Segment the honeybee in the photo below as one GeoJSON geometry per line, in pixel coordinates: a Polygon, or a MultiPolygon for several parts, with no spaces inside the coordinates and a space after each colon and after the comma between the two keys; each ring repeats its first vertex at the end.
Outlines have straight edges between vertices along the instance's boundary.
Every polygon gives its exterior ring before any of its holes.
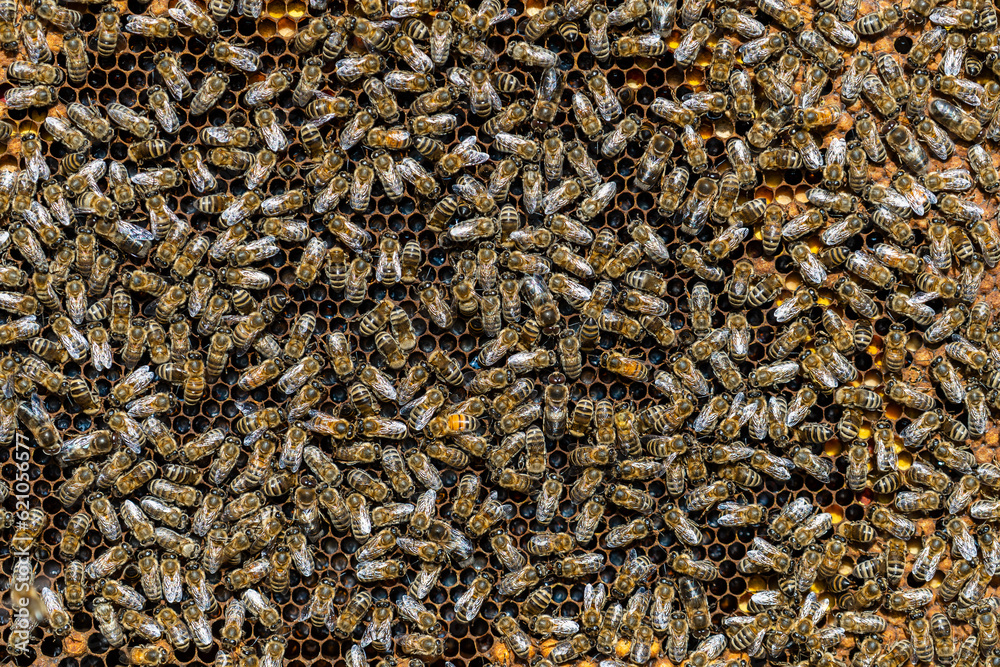
{"type": "MultiPolygon", "coordinates": [[[[282,92],[288,89],[292,82],[292,75],[287,69],[279,68],[267,75],[265,79],[248,87],[244,94],[244,100],[250,107],[255,107],[273,100],[282,92]]],[[[313,116],[314,118],[326,115],[321,113],[313,116]]],[[[317,100],[325,100],[317,96],[317,100]]],[[[338,75],[340,71],[338,62],[338,75]]]]}
{"type": "Polygon", "coordinates": [[[231,44],[222,40],[218,40],[209,45],[208,52],[209,56],[218,61],[232,66],[246,72],[256,72],[261,68],[261,62],[259,56],[251,49],[231,44]]]}
{"type": "MultiPolygon", "coordinates": [[[[315,589],[309,602],[307,610],[307,614],[311,622],[314,627],[321,627],[328,622],[330,615],[330,609],[334,592],[331,581],[323,579],[315,589]]],[[[284,639],[280,637],[281,641],[281,645],[271,646],[274,651],[281,653],[284,651],[284,639]]],[[[277,553],[284,553],[279,550],[277,553]]],[[[269,647],[265,647],[266,652],[269,647]]],[[[280,656],[276,659],[280,660],[280,656]]]]}
{"type": "Polygon", "coordinates": [[[765,516],[763,508],[758,505],[743,505],[738,503],[726,501],[717,505],[721,513],[719,519],[720,525],[734,527],[741,526],[758,525],[764,520],[765,516]]]}

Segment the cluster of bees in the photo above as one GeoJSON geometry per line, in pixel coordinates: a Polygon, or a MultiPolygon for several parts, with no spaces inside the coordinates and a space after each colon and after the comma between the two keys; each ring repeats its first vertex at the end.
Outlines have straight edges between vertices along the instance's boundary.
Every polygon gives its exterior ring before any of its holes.
{"type": "Polygon", "coordinates": [[[1000,34],[991,0],[860,5],[856,0],[787,1],[627,0],[613,6],[580,0],[519,12],[500,1],[363,0],[349,11],[313,0],[278,65],[234,36],[234,24],[262,18],[261,0],[175,0],[164,13],[123,14],[115,5],[0,2],[0,46],[11,53],[0,132],[19,167],[0,170],[1,309],[0,442],[12,452],[27,439],[35,466],[55,462],[65,471],[51,492],[59,514],[22,500],[18,482],[0,484],[11,551],[7,652],[22,662],[39,653],[42,633],[64,638],[94,628],[93,651],[119,650],[125,664],[152,667],[197,656],[220,667],[279,667],[296,655],[302,632],[334,638],[348,667],[462,660],[455,636],[467,625],[493,638],[484,660],[503,664],[733,667],[756,659],[813,667],[897,667],[910,662],[971,667],[1000,660],[999,606],[988,593],[1000,563],[1000,467],[976,451],[1000,402],[1000,333],[982,289],[1000,259],[1000,238],[985,200],[1000,188],[989,144],[1000,136],[1000,34]],[[135,104],[57,101],[114,61],[128,35],[146,39],[154,82],[135,104]],[[702,73],[693,89],[662,88],[643,111],[612,62],[702,73]],[[191,430],[174,428],[213,397],[233,395],[241,413],[191,430]],[[758,190],[770,171],[811,186],[785,206],[758,190]],[[766,583],[737,602],[717,588],[732,558],[738,576],[766,583]],[[206,53],[210,71],[193,74],[167,45],[180,36],[206,53]],[[847,516],[800,490],[805,486],[853,495],[847,516]],[[323,285],[346,316],[318,316],[312,288],[323,285]],[[319,544],[336,535],[349,567],[339,574],[319,544]],[[375,206],[409,216],[395,231],[373,223],[375,206]],[[743,542],[718,555],[705,548],[726,531],[743,542]],[[62,567],[54,579],[34,565],[51,551],[62,567]],[[68,414],[88,417],[70,428],[56,424],[68,414]],[[724,145],[705,129],[728,127],[724,145]],[[912,36],[884,45],[905,24],[912,36]],[[289,592],[309,592],[301,609],[289,592]]]}

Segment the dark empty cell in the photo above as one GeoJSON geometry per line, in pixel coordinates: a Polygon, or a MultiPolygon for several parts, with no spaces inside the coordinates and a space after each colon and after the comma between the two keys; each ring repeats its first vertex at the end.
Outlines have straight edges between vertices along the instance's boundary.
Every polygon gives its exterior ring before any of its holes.
{"type": "Polygon", "coordinates": [[[239,91],[246,87],[247,83],[246,75],[244,73],[237,71],[231,71],[229,74],[229,91],[239,91]]]}
{"type": "Polygon", "coordinates": [[[597,164],[599,173],[606,178],[614,174],[618,171],[618,165],[612,160],[600,160],[597,164]]]}
{"type": "Polygon", "coordinates": [[[704,243],[710,242],[715,235],[714,230],[709,227],[704,227],[698,235],[697,238],[704,243]]]}
{"type": "Polygon", "coordinates": [[[796,185],[802,182],[803,176],[802,172],[795,170],[784,171],[784,180],[787,184],[792,185],[796,185]]]}
{"type": "Polygon", "coordinates": [[[126,145],[120,142],[115,142],[109,146],[109,153],[112,158],[121,161],[126,159],[128,150],[126,145]]]}
{"type": "Polygon", "coordinates": [[[680,279],[674,278],[669,281],[667,287],[667,293],[671,296],[676,298],[685,295],[687,292],[687,287],[685,281],[680,279]]]}
{"type": "Polygon", "coordinates": [[[255,20],[249,17],[237,17],[237,29],[240,34],[245,37],[252,37],[256,32],[256,24],[255,20]]]}
{"type": "MultiPolygon", "coordinates": [[[[101,633],[93,633],[88,638],[88,648],[92,654],[100,654],[106,652],[109,648],[108,642],[101,633]]],[[[91,658],[96,657],[92,655],[91,658]]]]}
{"type": "MultiPolygon", "coordinates": [[[[118,92],[118,102],[124,106],[129,107],[135,107],[137,102],[136,93],[128,88],[121,88],[118,92]]],[[[124,74],[123,79],[124,81],[124,74]]]]}
{"type": "Polygon", "coordinates": [[[786,255],[781,255],[775,259],[775,267],[779,273],[788,273],[794,270],[794,264],[790,256],[786,255]]]}
{"type": "Polygon", "coordinates": [[[735,538],[735,534],[732,528],[720,528],[717,532],[717,536],[719,540],[723,543],[728,543],[732,542],[735,538]]]}
{"type": "Polygon", "coordinates": [[[707,153],[714,157],[724,154],[725,145],[720,139],[713,137],[706,141],[705,145],[707,153]]]}
{"type": "MultiPolygon", "coordinates": [[[[285,44],[279,40],[271,40],[266,44],[267,53],[276,58],[277,57],[282,55],[285,51],[285,44]]],[[[270,67],[263,71],[269,71],[275,68],[277,61],[273,58],[268,58],[270,67]]]]}
{"type": "Polygon", "coordinates": [[[893,323],[893,321],[887,318],[881,318],[876,320],[874,324],[874,329],[876,333],[880,336],[885,336],[889,333],[890,327],[893,323]]]}
{"type": "Polygon", "coordinates": [[[228,119],[226,113],[222,110],[217,108],[210,111],[207,116],[209,125],[214,126],[220,126],[226,124],[228,119]]]}
{"type": "Polygon", "coordinates": [[[854,504],[845,508],[845,519],[852,521],[858,521],[864,518],[865,514],[865,506],[860,504],[854,504]]]}
{"type": "Polygon", "coordinates": [[[496,53],[504,52],[505,46],[505,41],[503,38],[495,36],[490,38],[486,40],[486,46],[496,53]]]}
{"type": "MultiPolygon", "coordinates": [[[[133,70],[128,76],[128,84],[131,89],[136,90],[142,90],[146,88],[147,82],[147,76],[143,71],[133,70]]],[[[140,66],[142,65],[142,61],[140,61],[140,66]]]]}
{"type": "MultiPolygon", "coordinates": [[[[218,101],[217,107],[224,110],[233,108],[236,104],[237,99],[237,95],[231,91],[224,94],[218,101]]],[[[232,85],[230,81],[230,86],[232,85]]]]}
{"type": "MultiPolygon", "coordinates": [[[[167,50],[172,53],[179,54],[186,51],[186,47],[185,40],[179,35],[166,42],[167,50]]],[[[188,54],[184,53],[181,60],[182,69],[188,72],[194,71],[195,60],[194,57],[188,54]],[[189,66],[185,66],[183,62],[185,58],[189,61],[189,66]]],[[[157,42],[156,47],[158,51],[163,48],[163,42],[157,42]]]]}
{"type": "Polygon", "coordinates": [[[126,79],[125,72],[120,69],[114,69],[109,72],[107,78],[108,84],[114,88],[119,89],[125,85],[126,79]]]}
{"type": "Polygon", "coordinates": [[[103,88],[107,82],[107,74],[101,70],[96,68],[89,71],[87,80],[88,84],[94,88],[103,88]]]}
{"type": "Polygon", "coordinates": [[[909,53],[913,45],[912,39],[906,36],[898,36],[893,43],[894,50],[898,53],[905,54],[909,53]]]}
{"type": "Polygon", "coordinates": [[[854,362],[859,371],[864,372],[872,368],[874,362],[871,356],[867,354],[862,353],[855,355],[854,362]]]}
{"type": "Polygon", "coordinates": [[[594,61],[593,56],[588,52],[578,54],[576,60],[578,69],[583,70],[587,70],[591,69],[594,65],[594,61]]]}
{"type": "MultiPolygon", "coordinates": [[[[654,90],[649,86],[641,86],[635,94],[634,101],[641,105],[646,106],[652,103],[656,96],[654,90]]],[[[647,77],[647,82],[652,83],[649,77],[647,77]]]]}
{"type": "MultiPolygon", "coordinates": [[[[135,53],[141,53],[146,50],[148,42],[146,37],[139,35],[128,35],[127,37],[129,50],[135,53]]],[[[152,64],[152,54],[148,54],[148,60],[151,66],[152,64]]]]}

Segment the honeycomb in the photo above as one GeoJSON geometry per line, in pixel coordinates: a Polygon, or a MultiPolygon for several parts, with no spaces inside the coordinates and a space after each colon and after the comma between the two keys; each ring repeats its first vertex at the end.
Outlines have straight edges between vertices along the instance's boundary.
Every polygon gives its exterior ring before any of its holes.
{"type": "MultiPolygon", "coordinates": [[[[645,259],[636,269],[656,269],[666,277],[667,319],[678,341],[666,349],[647,336],[637,343],[603,331],[597,349],[584,355],[581,375],[570,384],[570,406],[587,398],[637,412],[666,400],[649,382],[628,380],[603,368],[600,355],[615,350],[635,354],[655,371],[668,368],[672,356],[695,342],[690,297],[696,278],[677,259],[683,244],[703,249],[720,228],[712,223],[693,240],[657,211],[657,188],[642,190],[634,186],[634,176],[651,135],[664,121],[648,109],[659,96],[679,99],[704,90],[714,36],[690,69],[678,66],[672,58],[685,30],[676,27],[662,56],[595,60],[584,39],[569,41],[553,31],[538,42],[557,52],[568,89],[551,124],[566,140],[585,138],[570,107],[570,92],[586,89],[586,74],[596,67],[603,71],[624,110],[643,118],[643,130],[618,158],[603,158],[588,144],[602,179],[618,186],[613,202],[587,227],[611,230],[621,245],[633,240],[627,226],[636,220],[650,224],[665,242],[671,259],[656,265],[645,259]]],[[[113,102],[148,112],[148,88],[162,83],[155,71],[155,54],[170,50],[196,88],[205,76],[224,69],[230,86],[212,110],[200,118],[189,115],[186,103],[175,104],[181,123],[167,156],[150,164],[177,165],[182,147],[199,143],[198,130],[211,126],[249,124],[253,113],[241,92],[278,68],[289,68],[297,81],[304,58],[291,49],[292,39],[322,8],[278,1],[266,5],[260,19],[231,15],[218,24],[220,38],[245,45],[260,56],[260,72],[248,74],[216,62],[206,52],[211,41],[182,27],[176,37],[161,41],[123,32],[113,58],[93,60],[98,11],[91,5],[72,5],[82,12],[79,31],[90,36],[91,69],[83,86],[61,85],[53,107],[5,111],[16,130],[0,163],[6,171],[23,168],[20,134],[40,131],[47,161],[54,174],[68,152],[42,127],[46,115],[66,116],[66,105],[77,102],[105,107],[113,102]]],[[[386,297],[402,308],[419,336],[408,366],[440,349],[459,364],[467,383],[481,369],[475,360],[484,342],[482,321],[457,315],[447,330],[431,322],[413,284],[372,282],[362,303],[351,303],[321,278],[305,289],[294,280],[304,244],[281,242],[279,252],[258,266],[273,275],[274,284],[253,296],[287,295],[288,303],[267,328],[282,345],[299,315],[316,314],[315,342],[330,332],[346,332],[357,357],[399,378],[402,372],[389,370],[373,336],[359,335],[359,320],[386,297]]],[[[380,600],[400,600],[417,574],[414,558],[406,556],[407,574],[391,582],[359,582],[355,554],[363,544],[349,532],[333,530],[324,519],[322,533],[313,537],[316,571],[305,578],[292,567],[288,592],[261,591],[279,608],[287,665],[329,667],[350,664],[349,649],[361,636],[367,622],[359,623],[351,641],[311,625],[305,612],[322,579],[334,580],[334,617],[360,589],[380,600]]],[[[447,565],[423,603],[441,623],[442,658],[458,667],[473,667],[492,662],[525,662],[506,646],[493,621],[503,612],[518,617],[525,596],[489,595],[477,619],[465,624],[456,617],[455,604],[480,572],[502,577],[508,572],[483,536],[466,566],[447,565]]],[[[551,577],[551,616],[575,617],[583,610],[585,584],[613,585],[633,549],[655,566],[645,585],[653,587],[660,576],[679,577],[665,561],[683,548],[660,516],[671,502],[688,502],[669,493],[664,478],[625,483],[649,494],[655,503],[650,534],[624,548],[606,548],[606,534],[640,515],[610,502],[596,538],[576,551],[601,553],[605,562],[596,577],[551,577]]],[[[685,551],[718,567],[719,577],[705,583],[713,633],[722,631],[726,620],[749,615],[751,594],[777,588],[783,576],[741,573],[736,566],[767,526],[731,528],[720,525],[718,508],[692,515],[704,539],[685,551]]],[[[432,203],[408,194],[394,201],[375,179],[370,207],[358,214],[342,203],[340,211],[379,240],[391,230],[403,245],[415,239],[423,252],[417,276],[449,293],[468,244],[448,245],[426,223],[432,203]]],[[[737,494],[774,514],[797,498],[807,498],[836,525],[864,520],[872,502],[889,502],[893,496],[847,488],[847,446],[834,437],[807,447],[835,465],[826,483],[794,469],[785,481],[764,474],[764,486],[737,494]]],[[[886,399],[884,414],[893,424],[901,469],[907,470],[919,453],[900,444],[898,435],[920,415],[886,398],[883,353],[892,324],[906,326],[908,355],[901,378],[919,389],[935,391],[929,370],[942,345],[923,345],[921,328],[885,309],[891,290],[874,291],[880,307],[871,343],[849,357],[861,375],[853,384],[870,388],[886,399]]],[[[242,373],[263,357],[256,351],[232,355],[228,368],[195,405],[183,405],[161,418],[182,443],[215,427],[234,433],[245,406],[283,406],[289,398],[272,383],[248,391],[236,385],[242,373]]],[[[35,586],[61,586],[66,562],[57,554],[61,538],[80,502],[66,509],[54,494],[75,469],[34,445],[30,431],[21,430],[30,447],[30,506],[41,508],[50,520],[33,549],[35,586]]],[[[468,467],[439,466],[443,490],[437,494],[436,516],[448,520],[460,478],[470,470],[482,475],[483,486],[516,511],[500,524],[526,554],[533,534],[570,532],[578,521],[578,506],[563,496],[547,529],[536,520],[536,495],[502,488],[481,458],[473,456],[468,467]]],[[[15,664],[114,665],[123,659],[96,627],[91,590],[83,609],[72,613],[71,633],[60,638],[43,626],[15,664]]],[[[503,99],[533,100],[540,70],[517,63],[506,50],[543,6],[509,0],[512,19],[497,23],[483,42],[498,56],[496,70],[513,73],[524,87],[503,99]]],[[[779,275],[781,288],[774,305],[785,303],[803,282],[785,242],[775,256],[765,253],[762,231],[758,228],[715,265],[728,278],[738,260],[750,259],[757,276],[779,275]]],[[[818,170],[761,171],[741,199],[759,198],[787,209],[789,218],[807,208],[806,191],[824,181],[818,170]]],[[[765,362],[784,329],[771,306],[743,309],[752,331],[747,358],[737,366],[744,378],[765,362]]],[[[726,140],[748,134],[751,124],[728,115],[702,117],[698,127],[713,176],[728,169],[726,140]]],[[[491,161],[466,170],[486,180],[494,163],[505,157],[464,100],[447,111],[456,115],[458,128],[439,138],[449,146],[474,134],[491,161]]],[[[88,415],[69,397],[42,394],[43,404],[65,439],[100,429],[104,414],[88,415]]],[[[317,164],[296,140],[261,190],[271,197],[306,186],[305,174],[317,164]]],[[[128,374],[117,342],[111,368],[99,371],[91,361],[64,363],[57,369],[68,378],[82,377],[106,405],[113,386],[128,374]]],[[[580,472],[569,460],[588,438],[546,439],[546,473],[559,475],[568,488],[580,472]]],[[[168,204],[198,232],[220,233],[217,219],[196,209],[197,192],[187,185],[168,194],[168,204]]],[[[928,27],[901,23],[866,45],[871,53],[895,53],[901,61],[928,27]]],[[[328,366],[318,377],[327,391],[317,410],[360,422],[351,411],[347,383],[328,366]]],[[[281,92],[273,106],[291,137],[309,120],[305,110],[291,103],[292,89],[281,92]]],[[[216,639],[233,594],[221,582],[228,566],[207,576],[221,611],[208,614],[216,639]]],[[[831,393],[820,393],[806,420],[835,426],[844,414],[831,393]]],[[[340,83],[330,62],[324,66],[327,90],[364,107],[367,101],[359,82],[340,83]]],[[[91,157],[129,162],[130,136],[121,130],[107,145],[94,142],[91,157]]],[[[835,138],[855,138],[852,116],[871,105],[862,99],[821,135],[823,149],[835,138]]],[[[164,273],[150,261],[123,253],[106,293],[110,295],[133,269],[164,273]]],[[[115,544],[92,526],[76,558],[88,563],[115,544]]],[[[222,662],[218,639],[207,652],[191,647],[172,652],[172,663],[222,662]]],[[[709,282],[715,295],[710,327],[723,327],[732,305],[720,282],[709,282]]],[[[877,246],[887,234],[872,225],[843,243],[850,251],[877,246]]],[[[904,614],[880,610],[891,626],[883,634],[885,646],[909,635],[904,614]]],[[[996,431],[967,443],[979,464],[992,462],[996,431]]],[[[240,176],[214,168],[219,192],[240,196],[247,191],[240,176]]],[[[819,331],[819,308],[837,304],[831,277],[817,291],[817,306],[806,313],[819,331]]],[[[930,536],[947,517],[943,509],[917,514],[917,536],[930,536]]],[[[565,299],[558,298],[560,328],[578,330],[584,319],[565,299]]],[[[244,629],[244,646],[261,648],[274,633],[259,623],[244,629]]],[[[311,234],[331,246],[337,242],[320,215],[305,214],[311,234]]],[[[114,3],[123,14],[164,13],[167,3],[114,3]]],[[[17,479],[16,445],[0,450],[3,480],[17,479]]],[[[9,591],[0,610],[0,636],[10,641],[13,597],[9,591]]],[[[945,163],[931,158],[931,170],[966,165],[968,142],[958,141],[957,154],[945,163]]],[[[869,171],[872,182],[886,184],[898,168],[894,157],[869,171]]],[[[537,401],[556,366],[518,374],[532,379],[537,401]]],[[[507,200],[530,222],[521,182],[515,178],[507,200]]],[[[992,229],[996,198],[977,189],[968,197],[982,206],[992,229]]],[[[988,269],[978,290],[993,312],[996,271],[988,269]]],[[[837,572],[846,575],[868,550],[852,544],[837,572]]],[[[3,576],[13,578],[16,560],[8,540],[0,548],[3,576]]],[[[766,394],[792,400],[804,383],[797,378],[766,394]]],[[[153,299],[133,292],[133,312],[152,317],[153,299]]],[[[826,624],[844,606],[819,580],[812,589],[834,605],[826,624]]],[[[372,151],[361,142],[347,153],[349,172],[372,151]]],[[[926,246],[927,217],[912,220],[916,248],[926,246]]],[[[288,493],[274,501],[291,526],[296,506],[288,493]]],[[[830,652],[845,662],[857,643],[850,634],[830,652]]],[[[871,440],[879,413],[867,412],[858,436],[871,440]]],[[[533,637],[532,655],[550,656],[554,641],[533,637]]],[[[844,74],[831,73],[823,94],[834,101],[844,74]]],[[[115,575],[139,588],[138,568],[131,563],[115,575]]],[[[13,246],[4,260],[30,272],[32,267],[13,246]]],[[[360,7],[331,1],[327,12],[360,15],[360,7]]],[[[929,587],[937,589],[953,561],[947,553],[929,587]]],[[[467,386],[448,386],[449,400],[456,403],[471,396],[467,386]]],[[[752,4],[739,5],[776,31],[775,21],[752,4]]],[[[484,414],[482,434],[499,442],[495,420],[484,414]]],[[[191,335],[191,349],[208,355],[208,337],[191,335]]],[[[396,443],[405,453],[426,443],[412,435],[396,443]]],[[[398,93],[399,107],[408,118],[415,95],[398,93]]],[[[381,417],[398,418],[399,406],[382,400],[381,417]]],[[[312,441],[329,453],[339,443],[316,434],[312,441]]],[[[63,37],[49,26],[48,44],[59,53],[63,37]]],[[[937,396],[955,418],[964,418],[964,408],[937,396]]],[[[972,632],[972,623],[955,622],[958,642],[972,632]]],[[[324,132],[331,145],[345,121],[337,120],[324,132]]],[[[393,633],[397,639],[412,626],[396,616],[393,633]]],[[[624,659],[631,642],[624,635],[613,649],[624,659]]],[[[252,449],[244,446],[235,469],[245,469],[252,449]]],[[[915,537],[907,542],[910,563],[922,545],[915,537]]],[[[676,140],[672,159],[682,165],[686,150],[676,140]]],[[[545,332],[538,344],[555,350],[556,337],[545,332]]],[[[654,659],[663,662],[666,649],[658,635],[654,659]]],[[[710,434],[700,437],[699,450],[718,444],[710,434]]],[[[528,555],[530,563],[554,564],[558,559],[528,555]]],[[[627,26],[610,30],[613,37],[642,30],[627,26]]],[[[377,463],[360,466],[386,482],[377,463]]],[[[127,219],[144,224],[142,203],[127,219]]],[[[812,233],[806,239],[813,253],[823,246],[812,233]]],[[[10,493],[4,508],[18,510],[16,493],[10,493]]],[[[904,588],[919,588],[924,583],[907,575],[904,588]]],[[[746,658],[746,652],[729,648],[726,659],[746,658]]],[[[347,51],[363,54],[364,45],[355,39],[347,51]]],[[[884,531],[870,551],[885,550],[884,531]]],[[[42,336],[53,339],[47,312],[42,336]]],[[[886,8],[863,3],[858,14],[886,8]]],[[[159,379],[157,391],[179,390],[159,379]]],[[[708,464],[709,479],[715,479],[720,466],[708,464]]],[[[22,342],[11,353],[31,354],[22,342]]],[[[928,613],[946,608],[935,599],[928,613]]],[[[798,7],[808,18],[817,7],[798,7]]],[[[207,473],[211,457],[198,464],[207,473]]],[[[539,141],[546,127],[533,128],[539,141]]]]}

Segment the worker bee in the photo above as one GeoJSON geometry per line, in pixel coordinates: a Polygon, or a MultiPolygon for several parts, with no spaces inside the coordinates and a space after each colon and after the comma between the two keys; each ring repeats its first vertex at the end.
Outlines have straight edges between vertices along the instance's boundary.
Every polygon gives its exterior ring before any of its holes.
{"type": "MultiPolygon", "coordinates": [[[[626,147],[629,141],[637,135],[641,126],[640,119],[634,114],[629,114],[620,121],[614,130],[605,135],[601,145],[601,154],[605,157],[614,157],[620,154],[626,147]]],[[[553,151],[553,168],[550,173],[548,158],[546,162],[546,173],[548,180],[558,180],[558,176],[561,172],[562,160],[561,151],[553,151]]],[[[547,150],[546,159],[550,155],[547,150]]]]}
{"type": "Polygon", "coordinates": [[[679,44],[675,50],[675,60],[681,67],[686,68],[693,65],[699,53],[712,33],[714,26],[710,21],[701,20],[694,24],[683,33],[679,44]]]}
{"type": "MultiPolygon", "coordinates": [[[[247,105],[254,107],[267,103],[274,99],[282,92],[288,89],[292,82],[292,75],[287,69],[279,68],[267,75],[265,79],[248,87],[243,98],[247,105]]],[[[328,106],[324,107],[323,111],[319,113],[309,113],[316,120],[326,117],[326,113],[337,114],[339,109],[335,98],[323,98],[317,97],[310,105],[320,102],[328,102],[328,106]]],[[[340,62],[338,62],[337,75],[341,75],[340,62]]],[[[314,111],[311,105],[308,110],[314,111]]]]}
{"type": "MultiPolygon", "coordinates": [[[[71,83],[78,84],[85,80],[90,68],[83,38],[77,30],[70,30],[63,35],[63,50],[66,60],[66,76],[71,83]]],[[[48,85],[55,85],[57,81],[51,81],[48,85]]]]}
{"type": "MultiPolygon", "coordinates": [[[[83,151],[90,147],[91,143],[87,136],[64,118],[50,116],[45,119],[44,127],[52,134],[55,139],[72,151],[83,151]]],[[[56,195],[61,195],[62,186],[53,181],[44,185],[56,195]]],[[[30,142],[38,145],[37,137],[30,142]]],[[[12,78],[11,73],[7,75],[12,78]]]]}
{"type": "Polygon", "coordinates": [[[229,78],[225,73],[214,72],[205,77],[191,102],[191,113],[195,115],[200,115],[206,113],[216,105],[226,91],[228,87],[229,78]]]}

